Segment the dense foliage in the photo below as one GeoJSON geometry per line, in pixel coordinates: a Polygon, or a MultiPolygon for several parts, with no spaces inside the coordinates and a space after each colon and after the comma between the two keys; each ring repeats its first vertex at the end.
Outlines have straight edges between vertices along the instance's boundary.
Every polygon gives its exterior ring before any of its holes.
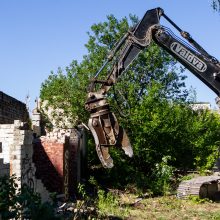
{"type": "Polygon", "coordinates": [[[220,0],[212,0],[212,8],[216,11],[220,12],[220,0]]]}
{"type": "Polygon", "coordinates": [[[219,154],[220,126],[220,118],[218,113],[212,113],[207,110],[194,111],[187,103],[172,102],[166,99],[161,99],[160,86],[155,85],[149,88],[148,96],[145,96],[139,104],[134,107],[129,117],[125,119],[121,119],[121,123],[123,123],[126,128],[132,143],[134,151],[134,158],[128,159],[121,151],[113,149],[111,153],[114,159],[115,167],[110,170],[103,170],[103,174],[105,182],[110,182],[120,187],[126,186],[129,183],[135,183],[137,187],[151,189],[155,193],[160,193],[164,191],[163,188],[168,186],[172,175],[176,171],[183,172],[191,170],[197,170],[203,173],[212,168],[219,154]]]}
{"type": "Polygon", "coordinates": [[[39,220],[37,219],[46,220],[52,220],[60,219],[55,217],[53,205],[48,202],[44,203],[41,200],[40,195],[27,187],[23,186],[22,188],[19,188],[17,182],[19,181],[17,177],[13,175],[9,178],[5,176],[0,178],[0,218],[4,220],[11,219],[26,219],[39,220]]]}
{"type": "MultiPolygon", "coordinates": [[[[176,60],[156,45],[152,43],[150,47],[143,51],[124,74],[120,78],[117,84],[108,94],[110,103],[120,122],[126,130],[131,140],[134,150],[134,157],[130,160],[118,149],[111,149],[115,165],[114,169],[108,170],[101,169],[93,170],[94,174],[97,170],[100,181],[104,181],[106,178],[116,185],[124,186],[130,183],[135,183],[142,187],[157,186],[154,190],[157,191],[161,188],[160,185],[166,185],[174,169],[179,170],[197,169],[201,170],[210,169],[213,165],[218,153],[218,148],[220,137],[220,122],[217,114],[206,111],[193,111],[189,104],[195,97],[191,98],[191,93],[185,89],[183,68],[177,64],[176,60]],[[159,176],[164,177],[159,185],[155,184],[155,180],[161,180],[159,176]]],[[[67,67],[65,71],[59,69],[57,73],[52,72],[46,81],[42,84],[41,93],[42,100],[47,100],[49,105],[55,108],[63,109],[62,115],[60,115],[60,121],[64,115],[73,119],[73,126],[81,122],[85,123],[88,119],[88,114],[84,109],[84,104],[86,97],[86,91],[89,81],[102,65],[108,52],[128,29],[130,24],[133,25],[139,20],[134,16],[118,20],[111,14],[105,22],[93,25],[89,34],[89,39],[87,44],[85,45],[88,50],[88,54],[84,56],[81,63],[74,61],[67,67]]],[[[91,138],[89,143],[89,163],[90,167],[99,164],[95,151],[94,142],[91,138]]],[[[105,77],[109,67],[102,71],[101,78],[105,77]]]]}
{"type": "MultiPolygon", "coordinates": [[[[75,59],[64,71],[60,67],[56,73],[52,72],[42,85],[40,96],[42,100],[47,100],[49,105],[56,109],[63,109],[62,115],[59,111],[61,121],[63,116],[65,116],[73,120],[74,125],[82,121],[86,122],[88,118],[88,115],[84,108],[84,104],[86,97],[86,91],[89,83],[89,79],[94,76],[102,65],[108,54],[115,44],[124,34],[129,28],[130,22],[133,26],[137,21],[136,16],[130,16],[130,19],[124,18],[119,21],[112,15],[108,17],[108,21],[99,24],[95,24],[91,28],[93,34],[89,33],[89,39],[87,44],[85,45],[88,50],[88,54],[84,56],[82,62],[78,63],[75,59]]],[[[146,89],[146,85],[150,83],[151,79],[154,79],[161,82],[164,88],[163,89],[167,96],[182,98],[186,95],[186,91],[181,94],[181,89],[184,85],[183,81],[185,77],[179,74],[182,70],[177,71],[175,66],[176,62],[173,58],[169,56],[162,50],[153,44],[146,52],[140,54],[139,59],[133,63],[128,74],[124,74],[123,78],[117,86],[124,85],[123,89],[124,96],[134,93],[132,96],[133,100],[129,100],[129,102],[135,102],[135,100],[140,99],[143,95],[147,93],[146,89]],[[129,91],[125,88],[129,86],[129,91]],[[128,85],[125,85],[127,81],[128,85]]],[[[106,71],[110,68],[105,68],[101,77],[106,76],[106,71]]]]}

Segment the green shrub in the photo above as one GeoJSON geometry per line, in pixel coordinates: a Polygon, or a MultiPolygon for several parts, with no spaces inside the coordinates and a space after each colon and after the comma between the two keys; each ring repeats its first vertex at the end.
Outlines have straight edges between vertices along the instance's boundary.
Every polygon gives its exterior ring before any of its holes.
{"type": "Polygon", "coordinates": [[[10,219],[16,219],[25,218],[35,220],[54,220],[60,218],[55,217],[53,206],[49,202],[43,203],[42,202],[39,194],[35,192],[31,189],[25,186],[21,188],[18,188],[18,184],[16,182],[20,180],[14,175],[9,178],[5,176],[0,178],[0,213],[3,220],[10,219]]]}
{"type": "Polygon", "coordinates": [[[153,171],[152,178],[153,176],[154,181],[152,181],[151,186],[151,188],[154,194],[158,194],[167,195],[171,190],[171,180],[173,176],[173,172],[174,168],[173,167],[168,165],[168,160],[172,160],[170,156],[164,156],[161,162],[155,164],[155,168],[153,171]]]}
{"type": "Polygon", "coordinates": [[[100,216],[124,216],[124,217],[128,216],[128,210],[124,208],[121,207],[119,200],[119,198],[118,198],[112,193],[111,192],[105,193],[104,190],[98,190],[98,194],[97,205],[98,211],[100,216]]]}

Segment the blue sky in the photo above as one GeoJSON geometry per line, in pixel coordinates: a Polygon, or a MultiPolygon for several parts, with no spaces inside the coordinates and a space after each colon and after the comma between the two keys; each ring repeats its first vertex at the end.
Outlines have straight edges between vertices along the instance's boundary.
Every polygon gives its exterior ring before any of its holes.
{"type": "MultiPolygon", "coordinates": [[[[157,7],[161,7],[170,18],[184,30],[188,31],[192,36],[199,43],[212,55],[219,59],[220,57],[220,46],[219,42],[220,30],[220,14],[212,10],[211,6],[211,0],[139,0],[134,1],[128,0],[77,0],[0,0],[0,28],[1,32],[0,37],[0,90],[17,99],[24,102],[26,95],[30,95],[30,108],[34,108],[34,100],[39,94],[41,84],[48,76],[51,70],[56,71],[58,67],[64,68],[71,63],[72,59],[81,60],[83,55],[87,53],[84,45],[88,40],[87,34],[92,24],[104,21],[107,15],[112,14],[119,18],[133,14],[141,18],[147,10],[157,7]]],[[[187,83],[188,86],[192,85],[197,91],[198,101],[211,102],[213,107],[216,95],[193,75],[187,71],[188,78],[187,83]]],[[[163,19],[160,23],[166,25],[163,19]]]]}

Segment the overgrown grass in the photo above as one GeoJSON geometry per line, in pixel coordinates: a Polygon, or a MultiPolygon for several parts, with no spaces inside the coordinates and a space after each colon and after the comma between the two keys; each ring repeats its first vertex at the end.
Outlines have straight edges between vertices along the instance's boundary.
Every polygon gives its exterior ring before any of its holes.
{"type": "MultiPolygon", "coordinates": [[[[155,219],[162,220],[162,219],[167,220],[175,219],[176,220],[181,220],[190,219],[201,220],[220,219],[220,203],[215,203],[208,201],[202,201],[202,203],[192,200],[182,200],[178,199],[174,196],[167,196],[152,198],[147,198],[135,203],[135,201],[131,202],[131,195],[127,194],[130,197],[129,202],[125,207],[128,214],[129,212],[129,220],[155,219]]],[[[119,213],[118,217],[124,219],[122,215],[119,213]]]]}
{"type": "MultiPolygon", "coordinates": [[[[78,191],[81,197],[76,203],[71,203],[72,209],[67,212],[57,216],[52,207],[45,204],[40,203],[34,206],[32,205],[36,203],[36,197],[33,197],[28,194],[15,195],[9,194],[14,191],[16,187],[15,185],[6,185],[3,188],[4,178],[1,183],[2,189],[0,196],[2,196],[0,202],[0,213],[3,219],[10,219],[10,215],[13,207],[17,208],[15,205],[21,201],[26,203],[24,207],[29,210],[31,219],[61,219],[65,220],[90,219],[113,219],[142,220],[147,219],[152,220],[156,219],[161,220],[183,220],[187,219],[200,220],[210,220],[208,219],[216,220],[220,219],[220,203],[215,203],[207,199],[203,199],[193,196],[189,197],[188,200],[181,200],[172,195],[165,194],[164,196],[157,197],[153,197],[153,194],[149,193],[137,194],[138,191],[121,190],[115,189],[103,189],[96,185],[97,184],[94,179],[90,181],[97,186],[97,191],[96,196],[91,196],[87,192],[85,185],[79,185],[78,191]],[[5,201],[3,195],[6,191],[8,196],[9,195],[5,201]],[[26,205],[30,203],[30,207],[26,205]]],[[[8,183],[14,184],[14,179],[12,178],[8,183]]],[[[20,217],[15,215],[14,218],[20,217]]],[[[16,209],[18,212],[20,209],[16,209]]]]}
{"type": "Polygon", "coordinates": [[[98,195],[97,206],[100,217],[111,216],[119,216],[124,219],[124,218],[129,216],[129,212],[127,207],[122,204],[118,196],[117,198],[113,193],[109,192],[106,194],[103,190],[99,190],[98,193],[98,195]]]}
{"type": "Polygon", "coordinates": [[[207,199],[201,199],[195,196],[187,198],[189,200],[181,200],[177,198],[173,195],[166,195],[158,197],[152,197],[151,198],[152,194],[148,193],[140,195],[126,191],[122,191],[114,189],[110,189],[107,192],[98,188],[97,196],[95,204],[97,212],[96,219],[122,219],[137,220],[148,219],[152,220],[156,219],[161,220],[172,220],[170,219],[181,220],[190,219],[199,220],[220,219],[220,203],[215,203],[207,199]]]}

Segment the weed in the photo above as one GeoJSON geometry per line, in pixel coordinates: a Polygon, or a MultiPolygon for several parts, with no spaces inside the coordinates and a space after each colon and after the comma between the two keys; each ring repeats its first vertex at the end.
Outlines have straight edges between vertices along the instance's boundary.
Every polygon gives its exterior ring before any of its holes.
{"type": "MultiPolygon", "coordinates": [[[[196,174],[192,173],[187,175],[182,176],[179,180],[182,181],[193,179],[195,176],[196,178],[196,174]]],[[[198,174],[197,175],[198,177],[198,174]]]]}
{"type": "Polygon", "coordinates": [[[194,195],[190,195],[189,197],[188,195],[188,199],[194,203],[197,204],[207,203],[207,202],[211,203],[212,201],[207,198],[201,198],[198,196],[194,195]]]}
{"type": "Polygon", "coordinates": [[[128,211],[126,208],[122,208],[119,201],[119,198],[118,198],[110,192],[106,193],[102,190],[99,190],[98,193],[97,208],[98,206],[99,214],[102,216],[119,216],[124,217],[128,216],[128,211]]]}
{"type": "Polygon", "coordinates": [[[171,159],[170,156],[164,156],[161,162],[156,164],[155,167],[153,174],[153,177],[156,178],[154,182],[153,180],[152,187],[152,191],[156,194],[168,195],[170,193],[171,187],[171,179],[173,175],[173,167],[168,165],[168,161],[171,159]]]}

